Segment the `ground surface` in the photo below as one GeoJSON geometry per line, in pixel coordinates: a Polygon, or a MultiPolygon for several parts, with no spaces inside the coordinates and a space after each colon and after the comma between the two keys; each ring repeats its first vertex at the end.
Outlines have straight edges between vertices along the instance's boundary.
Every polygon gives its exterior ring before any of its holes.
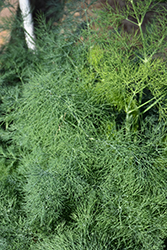
{"type": "MultiPolygon", "coordinates": [[[[18,0],[10,0],[10,2],[13,7],[5,8],[0,12],[0,26],[3,24],[3,23],[5,19],[7,20],[11,18],[13,14],[14,16],[17,10],[18,2],[18,0]]],[[[9,41],[10,37],[10,30],[2,30],[1,27],[0,28],[0,48],[3,44],[4,46],[4,43],[9,41]]]]}

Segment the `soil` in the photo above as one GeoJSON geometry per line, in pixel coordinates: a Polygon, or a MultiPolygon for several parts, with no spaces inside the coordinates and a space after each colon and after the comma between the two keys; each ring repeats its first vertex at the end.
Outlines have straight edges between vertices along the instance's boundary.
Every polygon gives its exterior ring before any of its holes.
{"type": "MultiPolygon", "coordinates": [[[[0,25],[2,25],[4,21],[4,20],[8,20],[9,19],[14,15],[16,14],[18,4],[18,0],[10,0],[10,4],[13,6],[8,8],[7,7],[2,9],[2,11],[0,13],[0,25]]],[[[0,29],[0,47],[1,47],[7,42],[10,40],[10,30],[4,30],[0,29]]]]}

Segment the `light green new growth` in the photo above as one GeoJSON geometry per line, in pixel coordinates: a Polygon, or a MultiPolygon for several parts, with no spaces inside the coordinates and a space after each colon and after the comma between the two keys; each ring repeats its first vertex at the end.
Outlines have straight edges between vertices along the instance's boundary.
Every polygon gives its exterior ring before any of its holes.
{"type": "MultiPolygon", "coordinates": [[[[124,31],[114,26],[115,22],[113,12],[107,16],[102,15],[102,17],[98,19],[97,23],[100,23],[100,28],[103,32],[99,40],[96,37],[96,33],[91,37],[93,44],[88,51],[88,61],[90,66],[83,68],[82,75],[88,75],[87,79],[88,87],[92,91],[97,101],[106,102],[119,112],[122,110],[126,114],[125,121],[126,129],[127,133],[133,125],[136,128],[142,115],[151,111],[152,110],[157,110],[159,115],[158,119],[162,119],[165,115],[166,109],[166,86],[167,82],[166,77],[166,62],[163,61],[163,58],[159,58],[158,52],[162,50],[165,54],[166,37],[167,33],[166,28],[166,21],[161,20],[162,16],[152,18],[150,23],[146,26],[146,30],[144,33],[142,26],[145,15],[150,9],[150,5],[152,1],[140,2],[136,4],[132,0],[132,10],[128,9],[125,13],[124,16],[129,22],[134,24],[134,22],[125,17],[134,14],[139,28],[139,33],[137,30],[133,38],[131,34],[124,34],[124,31]]],[[[123,16],[119,16],[120,20],[123,20],[123,16]]],[[[153,5],[154,9],[159,7],[153,5]]]]}

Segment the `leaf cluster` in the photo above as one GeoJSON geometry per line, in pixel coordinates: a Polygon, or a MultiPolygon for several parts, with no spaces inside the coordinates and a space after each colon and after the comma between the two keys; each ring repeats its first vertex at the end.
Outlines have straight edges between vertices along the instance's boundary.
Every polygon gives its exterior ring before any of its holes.
{"type": "MultiPolygon", "coordinates": [[[[132,40],[118,27],[113,25],[114,29],[108,29],[109,18],[115,18],[112,9],[108,14],[101,12],[99,19],[93,20],[102,26],[103,34],[98,30],[91,30],[91,23],[83,33],[84,41],[76,43],[77,33],[71,33],[69,37],[69,27],[66,33],[59,34],[59,28],[51,32],[50,28],[44,22],[38,30],[37,51],[33,54],[23,47],[20,55],[20,48],[9,46],[2,58],[0,89],[1,98],[0,111],[1,132],[0,136],[1,148],[0,155],[1,159],[0,172],[0,245],[1,249],[25,249],[29,250],[48,249],[94,250],[99,249],[113,250],[132,249],[138,250],[163,249],[167,235],[167,212],[166,185],[167,181],[166,156],[166,62],[159,58],[154,58],[158,41],[153,44],[149,45],[151,36],[141,30],[132,40]],[[49,28],[46,37],[42,32],[49,28]],[[16,60],[6,60],[7,56],[16,60]]],[[[163,34],[160,45],[165,46],[165,38],[163,34]]],[[[154,39],[158,29],[155,24],[155,33],[154,39]]]]}

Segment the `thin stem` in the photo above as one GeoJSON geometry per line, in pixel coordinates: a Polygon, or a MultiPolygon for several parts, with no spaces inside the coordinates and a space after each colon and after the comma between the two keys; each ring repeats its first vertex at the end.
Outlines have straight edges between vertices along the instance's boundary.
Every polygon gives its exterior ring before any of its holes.
{"type": "MultiPolygon", "coordinates": [[[[137,24],[139,27],[140,32],[143,45],[144,53],[144,58],[143,62],[145,63],[149,62],[148,61],[146,50],[145,41],[143,32],[142,28],[142,24],[146,13],[147,12],[147,8],[146,7],[145,11],[142,16],[140,20],[135,6],[135,5],[133,0],[130,0],[131,3],[136,17],[138,24],[137,24]]],[[[149,7],[150,5],[152,1],[153,0],[150,0],[149,4],[148,5],[149,7]]]]}

